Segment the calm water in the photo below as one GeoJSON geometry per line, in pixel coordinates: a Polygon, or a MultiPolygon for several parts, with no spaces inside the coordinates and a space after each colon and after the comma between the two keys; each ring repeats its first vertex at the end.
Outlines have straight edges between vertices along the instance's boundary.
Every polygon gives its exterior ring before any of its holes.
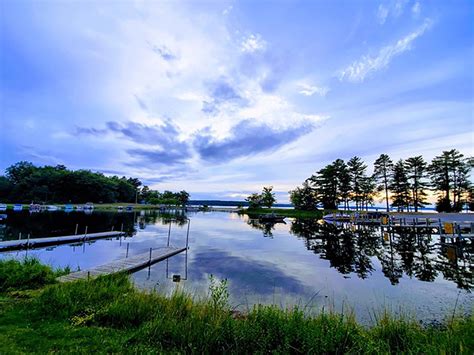
{"type": "MultiPolygon", "coordinates": [[[[209,284],[209,275],[228,279],[232,305],[244,310],[256,303],[270,303],[285,306],[299,304],[309,311],[329,307],[338,310],[349,307],[354,310],[361,321],[368,321],[372,312],[385,308],[412,313],[422,321],[435,321],[451,315],[457,300],[457,312],[472,313],[473,297],[473,246],[467,242],[456,245],[443,243],[437,235],[384,235],[376,228],[363,227],[359,233],[308,219],[286,219],[287,224],[265,225],[236,214],[219,212],[188,214],[190,221],[189,251],[135,273],[133,279],[137,286],[168,293],[178,286],[198,296],[206,296],[209,284]],[[174,274],[182,275],[180,284],[171,281],[174,274]]],[[[9,212],[7,222],[0,226],[0,239],[17,239],[20,231],[24,237],[29,233],[33,237],[74,234],[76,223],[81,234],[87,225],[89,233],[122,228],[129,234],[126,238],[116,238],[75,245],[66,245],[26,251],[3,253],[0,257],[23,257],[26,253],[54,266],[86,269],[103,264],[126,256],[127,244],[130,255],[147,251],[150,247],[166,246],[169,227],[171,222],[171,245],[185,246],[187,221],[183,218],[148,211],[139,213],[111,213],[95,212],[91,214],[55,212],[47,213],[9,212]]]]}

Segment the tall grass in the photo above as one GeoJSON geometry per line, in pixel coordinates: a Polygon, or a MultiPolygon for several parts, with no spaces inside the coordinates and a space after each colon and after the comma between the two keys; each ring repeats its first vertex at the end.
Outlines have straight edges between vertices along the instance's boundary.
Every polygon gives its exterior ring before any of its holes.
{"type": "Polygon", "coordinates": [[[69,268],[64,269],[54,270],[49,266],[41,264],[40,261],[34,258],[26,258],[22,260],[8,259],[4,260],[0,260],[0,293],[12,290],[17,290],[36,289],[55,282],[56,277],[69,273],[69,268]]]}
{"type": "Polygon", "coordinates": [[[75,327],[96,327],[126,331],[128,336],[124,345],[132,350],[142,346],[159,351],[214,353],[259,353],[270,352],[293,353],[397,353],[412,352],[435,353],[473,353],[474,323],[472,318],[458,318],[439,327],[423,327],[409,318],[392,316],[388,312],[377,317],[374,326],[368,328],[359,325],[351,314],[343,315],[331,312],[324,312],[314,316],[308,316],[299,308],[283,309],[273,306],[257,306],[245,314],[232,312],[225,301],[226,294],[222,288],[215,285],[208,300],[195,301],[190,295],[177,291],[168,298],[154,292],[148,293],[135,289],[126,275],[116,275],[90,280],[49,286],[32,302],[31,309],[41,320],[65,320],[75,327]]]}

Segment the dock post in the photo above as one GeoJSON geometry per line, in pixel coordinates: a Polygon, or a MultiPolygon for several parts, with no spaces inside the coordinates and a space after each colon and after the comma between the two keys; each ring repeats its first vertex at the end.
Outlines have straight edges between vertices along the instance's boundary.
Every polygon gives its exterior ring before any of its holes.
{"type": "Polygon", "coordinates": [[[77,235],[78,231],[78,224],[76,224],[75,229],[75,235],[77,235]]]}
{"type": "Polygon", "coordinates": [[[171,224],[171,220],[170,219],[168,234],[168,238],[167,245],[169,248],[170,242],[170,238],[171,224]]]}
{"type": "Polygon", "coordinates": [[[190,219],[188,219],[187,233],[186,236],[186,248],[188,248],[189,235],[190,225],[190,219]]]}
{"type": "Polygon", "coordinates": [[[128,258],[129,250],[129,241],[127,244],[126,254],[126,258],[128,258]]]}
{"type": "Polygon", "coordinates": [[[150,248],[149,253],[149,263],[151,263],[152,252],[152,248],[150,248]]]}
{"type": "Polygon", "coordinates": [[[121,230],[119,231],[123,232],[123,222],[121,225],[121,230]]]}
{"type": "Polygon", "coordinates": [[[28,234],[27,237],[27,247],[29,247],[30,234],[28,234]]]}
{"type": "Polygon", "coordinates": [[[22,234],[20,231],[19,236],[19,240],[21,240],[22,234]]]}
{"type": "Polygon", "coordinates": [[[85,227],[85,232],[84,236],[87,236],[88,228],[88,226],[85,227]]]}
{"type": "Polygon", "coordinates": [[[114,230],[114,226],[112,226],[111,229],[112,233],[114,230]]]}

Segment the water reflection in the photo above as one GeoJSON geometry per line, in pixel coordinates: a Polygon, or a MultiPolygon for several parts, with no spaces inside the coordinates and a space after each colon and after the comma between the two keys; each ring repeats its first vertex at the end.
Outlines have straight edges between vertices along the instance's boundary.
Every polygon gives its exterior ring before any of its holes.
{"type": "Polygon", "coordinates": [[[325,224],[311,219],[295,219],[291,224],[290,232],[295,235],[304,239],[307,249],[312,251],[323,259],[328,260],[331,267],[346,275],[354,273],[361,279],[367,278],[375,270],[374,263],[377,259],[380,263],[384,276],[389,279],[392,285],[397,285],[404,273],[410,278],[414,277],[421,281],[432,282],[441,274],[445,279],[455,282],[458,288],[469,290],[473,289],[473,270],[471,265],[473,248],[472,244],[466,240],[448,244],[429,234],[422,234],[413,231],[405,233],[382,233],[379,227],[325,224]]]}

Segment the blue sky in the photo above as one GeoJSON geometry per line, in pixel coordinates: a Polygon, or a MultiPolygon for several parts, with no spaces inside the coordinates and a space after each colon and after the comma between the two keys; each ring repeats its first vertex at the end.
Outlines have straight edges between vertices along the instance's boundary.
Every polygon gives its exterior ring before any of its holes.
{"type": "Polygon", "coordinates": [[[421,154],[429,159],[446,149],[457,148],[466,155],[473,155],[474,2],[405,0],[381,1],[212,1],[204,2],[90,1],[86,2],[5,0],[0,2],[0,171],[21,159],[40,164],[64,164],[73,169],[86,168],[112,174],[135,176],[157,189],[186,189],[196,198],[240,199],[266,185],[273,185],[281,202],[287,202],[287,192],[326,164],[337,158],[360,156],[370,165],[379,154],[386,153],[397,159],[421,154]]]}

